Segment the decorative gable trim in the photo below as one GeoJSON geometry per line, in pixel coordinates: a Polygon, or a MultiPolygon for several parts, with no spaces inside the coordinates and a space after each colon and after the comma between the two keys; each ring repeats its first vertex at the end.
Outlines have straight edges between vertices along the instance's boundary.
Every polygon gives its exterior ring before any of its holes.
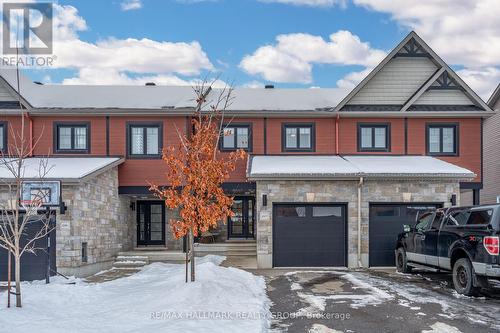
{"type": "Polygon", "coordinates": [[[414,39],[416,38],[412,38],[393,56],[396,57],[425,57],[432,58],[430,54],[414,39]]]}
{"type": "Polygon", "coordinates": [[[446,70],[442,75],[437,78],[431,86],[429,86],[427,90],[464,90],[453,78],[452,79],[446,70]]]}
{"type": "MultiPolygon", "coordinates": [[[[466,96],[470,99],[472,103],[480,109],[486,111],[492,111],[490,107],[455,73],[413,30],[388,54],[381,63],[377,66],[336,106],[335,111],[340,111],[377,73],[392,59],[403,54],[418,53],[423,55],[423,50],[429,54],[430,58],[439,68],[443,68],[445,70],[442,74],[446,73],[446,79],[437,84],[437,86],[444,85],[448,88],[451,87],[456,86],[461,88],[466,96]],[[413,38],[414,42],[411,41],[413,38]]],[[[424,89],[421,89],[426,86],[430,81],[432,85],[436,80],[431,80],[432,76],[410,99],[413,99],[419,92],[420,95],[430,87],[430,85],[424,89]]]]}

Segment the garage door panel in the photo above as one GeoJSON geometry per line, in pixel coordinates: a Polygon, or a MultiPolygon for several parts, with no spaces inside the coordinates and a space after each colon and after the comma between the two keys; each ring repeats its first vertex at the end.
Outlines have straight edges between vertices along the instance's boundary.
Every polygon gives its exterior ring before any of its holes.
{"type": "Polygon", "coordinates": [[[395,257],[394,250],[396,243],[398,234],[401,233],[405,224],[414,224],[418,213],[426,210],[441,207],[440,203],[418,203],[404,204],[389,203],[385,204],[370,204],[369,231],[369,263],[371,267],[394,266],[395,262],[395,257]]]}
{"type": "Polygon", "coordinates": [[[344,207],[340,205],[313,205],[312,204],[281,204],[274,205],[273,224],[273,266],[278,267],[303,267],[326,266],[345,266],[345,228],[344,207]]]}

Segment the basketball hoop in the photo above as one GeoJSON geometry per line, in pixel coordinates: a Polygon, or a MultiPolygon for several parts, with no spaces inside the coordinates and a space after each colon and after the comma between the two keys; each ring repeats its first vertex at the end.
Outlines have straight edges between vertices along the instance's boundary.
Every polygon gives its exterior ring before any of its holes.
{"type": "Polygon", "coordinates": [[[43,204],[43,200],[39,198],[31,200],[22,200],[20,201],[20,205],[23,207],[41,207],[43,204]]]}

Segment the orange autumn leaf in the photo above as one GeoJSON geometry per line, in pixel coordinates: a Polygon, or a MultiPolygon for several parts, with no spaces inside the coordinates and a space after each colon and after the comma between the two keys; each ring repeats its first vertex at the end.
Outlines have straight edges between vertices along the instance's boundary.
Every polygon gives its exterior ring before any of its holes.
{"type": "Polygon", "coordinates": [[[245,158],[246,154],[243,150],[238,150],[229,154],[221,154],[218,150],[218,142],[221,131],[219,127],[220,121],[215,121],[215,117],[199,115],[192,120],[193,134],[189,136],[180,133],[181,144],[177,147],[169,147],[164,150],[162,158],[166,165],[166,179],[170,187],[162,188],[152,183],[150,190],[158,197],[165,201],[165,205],[171,209],[179,208],[179,219],[171,220],[170,224],[175,237],[180,238],[188,234],[191,229],[195,236],[217,226],[220,221],[226,222],[227,217],[233,216],[231,209],[233,198],[226,195],[221,186],[229,177],[231,172],[235,170],[236,160],[245,158]]]}

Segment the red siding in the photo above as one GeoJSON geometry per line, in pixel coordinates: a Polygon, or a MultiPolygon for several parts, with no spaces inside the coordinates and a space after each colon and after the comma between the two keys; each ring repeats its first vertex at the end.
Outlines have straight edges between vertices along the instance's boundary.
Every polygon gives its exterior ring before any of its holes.
{"type": "MultiPolygon", "coordinates": [[[[283,154],[335,154],[335,118],[267,118],[267,150],[264,146],[264,118],[249,118],[233,119],[232,123],[252,124],[252,150],[249,154],[260,155],[266,153],[270,155],[283,154]],[[282,152],[282,124],[295,122],[300,123],[315,123],[315,152],[310,153],[282,152]]],[[[426,123],[459,123],[459,155],[455,157],[438,157],[438,158],[471,170],[477,174],[476,181],[481,181],[481,118],[440,118],[416,119],[408,118],[408,155],[426,155],[426,123]]],[[[53,122],[62,122],[89,121],[91,128],[91,156],[106,156],[106,120],[105,116],[79,117],[45,117],[37,116],[32,118],[34,139],[40,138],[34,152],[37,155],[53,154],[53,122]]],[[[109,151],[110,156],[126,156],[126,122],[146,122],[161,121],[163,125],[163,147],[179,144],[177,130],[186,131],[190,126],[186,117],[180,116],[171,117],[151,116],[138,117],[110,116],[109,151]]],[[[358,151],[357,134],[357,123],[391,123],[391,152],[382,154],[405,154],[405,144],[404,119],[398,118],[387,119],[375,118],[340,118],[339,127],[339,154],[364,154],[358,151]]],[[[147,186],[148,182],[167,185],[164,177],[165,165],[161,159],[127,159],[119,168],[120,186],[147,186]]],[[[239,182],[246,181],[247,160],[238,161],[236,169],[228,181],[239,182]]],[[[21,125],[21,116],[0,117],[0,121],[7,121],[10,128],[19,133],[21,125]]],[[[9,131],[9,144],[15,142],[11,131],[9,131]]],[[[29,122],[26,117],[26,135],[29,134],[29,122]]]]}
{"type": "Polygon", "coordinates": [[[481,182],[481,119],[467,118],[458,119],[456,118],[434,118],[430,119],[408,119],[408,154],[426,155],[426,123],[458,123],[459,127],[459,152],[458,156],[446,157],[436,157],[443,160],[468,169],[477,174],[475,181],[481,182]]]}
{"type": "Polygon", "coordinates": [[[404,119],[384,119],[378,118],[374,119],[366,118],[340,118],[339,127],[339,152],[346,155],[351,154],[404,154],[404,119]],[[358,123],[390,123],[390,133],[391,148],[390,152],[358,152],[358,123]]]}
{"type": "Polygon", "coordinates": [[[335,154],[335,119],[331,118],[307,118],[303,119],[291,118],[280,118],[282,119],[273,118],[267,120],[267,154],[335,154]],[[315,134],[315,153],[282,152],[282,123],[314,123],[316,136],[315,134]]]}
{"type": "MultiPolygon", "coordinates": [[[[105,117],[32,117],[33,121],[33,137],[35,142],[38,141],[35,145],[34,150],[34,155],[43,155],[54,154],[54,139],[53,135],[55,122],[67,122],[71,123],[78,122],[90,122],[90,138],[91,140],[90,155],[106,155],[106,122],[105,117]]],[[[75,154],[79,156],[82,154],[75,154]]]]}

